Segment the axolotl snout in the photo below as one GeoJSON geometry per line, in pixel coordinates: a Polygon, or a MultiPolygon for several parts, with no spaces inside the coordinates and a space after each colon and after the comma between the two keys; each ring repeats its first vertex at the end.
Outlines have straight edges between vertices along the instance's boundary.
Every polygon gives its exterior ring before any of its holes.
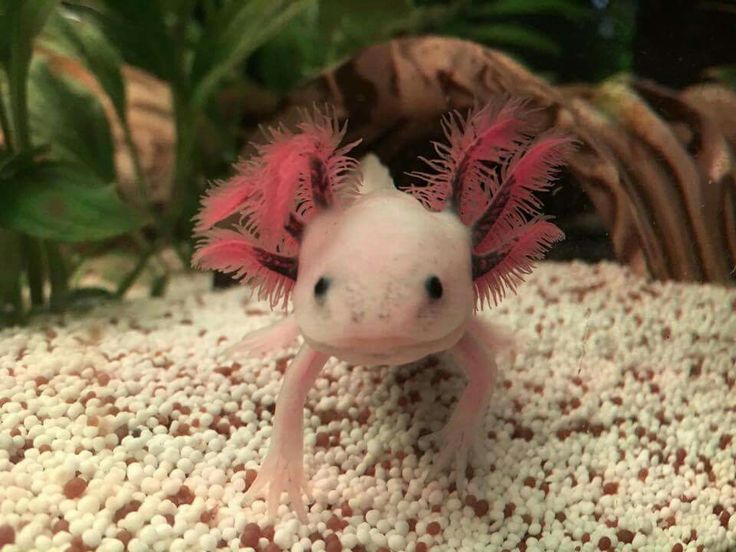
{"type": "Polygon", "coordinates": [[[469,380],[445,428],[437,435],[442,445],[434,466],[439,469],[454,459],[458,486],[461,490],[469,452],[477,445],[496,376],[494,351],[508,339],[477,319],[476,311],[487,303],[495,304],[518,285],[553,242],[562,238],[562,232],[538,212],[541,204],[534,192],[550,189],[555,171],[570,146],[569,138],[548,132],[536,137],[522,101],[497,101],[471,112],[466,119],[455,113],[443,121],[448,143],[436,145],[438,159],[426,161],[431,171],[409,175],[420,181],[399,191],[384,167],[371,155],[360,164],[346,155],[355,144],[339,146],[345,131],[330,114],[309,113],[295,131],[273,130],[270,141],[257,147],[257,155],[239,166],[235,177],[214,187],[204,199],[195,229],[201,239],[194,257],[194,265],[228,272],[254,285],[272,305],[293,303],[293,313],[275,325],[249,334],[237,348],[255,355],[277,350],[304,338],[298,353],[286,371],[276,405],[270,447],[248,495],[266,497],[270,514],[274,515],[284,491],[302,520],[307,519],[302,493],[308,491],[303,466],[303,407],[308,391],[330,356],[356,365],[392,365],[408,363],[447,350],[469,380]],[[237,217],[229,229],[217,225],[237,217]]]}

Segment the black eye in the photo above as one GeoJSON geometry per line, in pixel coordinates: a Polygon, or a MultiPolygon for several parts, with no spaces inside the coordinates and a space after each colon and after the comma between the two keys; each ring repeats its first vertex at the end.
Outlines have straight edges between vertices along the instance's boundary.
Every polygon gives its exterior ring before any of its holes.
{"type": "Polygon", "coordinates": [[[323,298],[326,293],[328,289],[330,284],[330,280],[325,277],[320,277],[316,283],[314,287],[314,294],[317,299],[323,298]]]}
{"type": "Polygon", "coordinates": [[[443,294],[443,287],[441,282],[438,277],[433,275],[426,279],[425,283],[425,287],[428,294],[431,299],[440,299],[443,294]]]}

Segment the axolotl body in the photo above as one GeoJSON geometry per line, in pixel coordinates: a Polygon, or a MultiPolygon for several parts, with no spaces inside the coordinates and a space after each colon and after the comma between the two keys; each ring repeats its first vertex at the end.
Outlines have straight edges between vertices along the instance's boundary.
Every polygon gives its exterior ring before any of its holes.
{"type": "Polygon", "coordinates": [[[532,125],[521,101],[497,101],[470,113],[466,119],[454,114],[444,121],[449,144],[437,144],[438,160],[427,161],[432,172],[412,175],[424,181],[403,191],[396,188],[387,170],[371,155],[360,164],[345,155],[354,144],[339,148],[344,131],[329,114],[307,115],[296,133],[278,129],[234,178],[217,186],[204,200],[196,228],[202,238],[194,259],[196,265],[230,272],[257,285],[273,305],[293,299],[293,312],[279,323],[248,335],[239,347],[256,355],[282,348],[303,337],[303,345],[286,371],[276,405],[270,448],[248,495],[265,496],[273,516],[284,490],[301,519],[307,515],[301,492],[308,490],[303,467],[303,408],[307,393],[330,356],[357,365],[400,365],[448,350],[469,380],[445,428],[439,434],[442,446],[434,466],[443,467],[454,458],[458,483],[462,484],[469,451],[476,445],[497,373],[493,352],[507,339],[474,316],[484,302],[497,302],[517,285],[544,251],[563,234],[537,211],[540,204],[533,192],[549,189],[553,173],[571,143],[565,137],[547,132],[532,140],[532,125]],[[239,217],[234,230],[214,226],[234,215],[239,217]]]}

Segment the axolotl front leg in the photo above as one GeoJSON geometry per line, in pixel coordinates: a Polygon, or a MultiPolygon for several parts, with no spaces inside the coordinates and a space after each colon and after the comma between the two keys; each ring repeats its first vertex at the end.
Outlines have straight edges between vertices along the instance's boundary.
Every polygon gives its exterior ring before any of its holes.
{"type": "Polygon", "coordinates": [[[304,344],[286,371],[276,404],[271,440],[268,451],[255,480],[245,495],[250,499],[261,496],[266,498],[269,516],[274,517],[280,502],[282,492],[287,492],[290,501],[300,519],[306,522],[306,510],[302,496],[303,491],[309,494],[303,466],[303,444],[304,440],[303,411],[306,395],[330,356],[313,350],[309,345],[304,344]]]}
{"type": "Polygon", "coordinates": [[[460,493],[464,490],[466,469],[470,453],[476,451],[482,439],[482,426],[495,385],[497,369],[493,353],[497,346],[510,346],[505,335],[494,331],[477,320],[470,321],[468,330],[460,340],[450,351],[453,358],[466,375],[468,381],[449,420],[443,429],[433,436],[441,442],[441,448],[430,472],[435,475],[455,458],[455,467],[456,487],[460,493]]]}

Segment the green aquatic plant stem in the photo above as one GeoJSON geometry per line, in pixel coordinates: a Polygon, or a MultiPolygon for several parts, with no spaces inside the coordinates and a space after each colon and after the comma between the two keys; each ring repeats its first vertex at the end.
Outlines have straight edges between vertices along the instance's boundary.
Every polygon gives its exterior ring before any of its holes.
{"type": "Polygon", "coordinates": [[[182,94],[175,94],[174,101],[176,134],[175,165],[171,207],[168,219],[169,228],[173,229],[179,221],[183,213],[187,194],[193,191],[189,189],[193,184],[192,173],[195,165],[193,160],[195,141],[195,132],[194,128],[196,119],[187,98],[182,94]]]}
{"type": "Polygon", "coordinates": [[[31,307],[39,310],[43,308],[45,302],[44,291],[44,267],[45,261],[44,256],[44,251],[40,241],[37,239],[23,235],[21,239],[26,274],[30,293],[31,307]]]}
{"type": "MultiPolygon", "coordinates": [[[[126,119],[120,121],[123,128],[125,142],[132,158],[135,177],[143,209],[151,222],[159,234],[159,238],[172,244],[176,243],[172,224],[169,224],[166,218],[162,218],[156,215],[150,195],[149,184],[142,167],[138,150],[134,142],[130,127],[126,119]]],[[[161,268],[166,278],[170,276],[170,268],[161,255],[160,247],[154,244],[152,254],[161,268]]],[[[140,231],[136,231],[131,234],[132,239],[143,251],[149,247],[149,242],[140,231]]],[[[186,259],[182,258],[183,266],[188,266],[186,259]]],[[[129,287],[135,282],[130,282],[129,287]]],[[[177,255],[180,255],[177,248],[177,255]]]]}
{"type": "Polygon", "coordinates": [[[192,103],[191,93],[190,72],[187,68],[187,53],[186,32],[194,3],[190,0],[181,3],[177,11],[175,21],[171,30],[176,62],[172,68],[172,76],[171,80],[176,138],[174,177],[172,189],[172,198],[167,219],[167,227],[170,233],[176,233],[176,227],[183,213],[187,195],[193,191],[189,189],[192,184],[192,173],[194,166],[192,158],[196,141],[195,123],[196,119],[192,103]]]}
{"type": "Polygon", "coordinates": [[[145,268],[150,258],[155,253],[155,247],[151,246],[145,251],[143,253],[132,270],[126,275],[120,283],[116,291],[115,295],[117,299],[123,298],[132,285],[133,285],[145,268]]]}
{"type": "Polygon", "coordinates": [[[13,134],[16,150],[20,152],[29,150],[31,146],[27,97],[27,83],[25,78],[20,84],[14,78],[9,84],[9,98],[12,117],[12,122],[13,134]]]}
{"type": "Polygon", "coordinates": [[[0,128],[5,142],[5,146],[12,152],[14,149],[13,138],[12,136],[10,122],[5,102],[5,93],[6,87],[4,82],[0,82],[0,128]]]}
{"type": "Polygon", "coordinates": [[[193,189],[194,183],[194,169],[196,165],[194,158],[196,141],[196,115],[191,105],[187,87],[183,82],[180,88],[174,87],[172,91],[173,96],[176,139],[175,152],[175,164],[170,205],[162,226],[164,236],[173,246],[183,265],[188,266],[188,260],[183,256],[178,248],[177,231],[183,215],[187,199],[197,191],[193,189]]]}
{"type": "MultiPolygon", "coordinates": [[[[124,131],[124,138],[133,162],[134,174],[140,198],[142,209],[158,232],[160,236],[167,240],[172,240],[172,232],[170,226],[155,213],[149,191],[148,182],[143,170],[138,150],[133,140],[130,128],[127,121],[121,121],[124,131]]],[[[143,248],[148,241],[141,232],[137,231],[130,235],[136,243],[143,248]]],[[[168,276],[169,271],[169,267],[161,257],[157,247],[154,254],[168,276]]]]}
{"type": "MultiPolygon", "coordinates": [[[[19,29],[14,29],[10,53],[3,67],[6,77],[0,100],[0,122],[7,147],[16,154],[28,153],[32,148],[28,102],[28,79],[32,42],[26,46],[16,33],[19,29]],[[5,92],[7,92],[8,110],[5,104],[5,92]]],[[[8,250],[5,256],[6,276],[3,288],[3,308],[9,304],[13,312],[2,316],[12,323],[22,322],[25,317],[25,308],[22,292],[22,278],[24,263],[33,307],[43,307],[43,258],[37,240],[12,231],[5,232],[8,250]]],[[[18,18],[17,5],[13,11],[14,19],[18,18]]]]}
{"type": "Polygon", "coordinates": [[[48,265],[48,274],[51,290],[49,305],[52,312],[62,312],[66,306],[68,291],[68,270],[62,255],[58,244],[51,241],[44,241],[48,265]]]}
{"type": "Polygon", "coordinates": [[[24,45],[15,43],[15,48],[11,48],[11,53],[5,66],[6,71],[13,138],[17,152],[22,152],[31,149],[30,120],[28,106],[28,80],[31,57],[30,49],[32,45],[28,45],[29,50],[26,55],[24,45]]]}
{"type": "MultiPolygon", "coordinates": [[[[151,248],[153,249],[153,256],[162,271],[164,276],[169,277],[171,272],[171,268],[161,253],[161,247],[160,243],[150,243],[145,237],[141,231],[136,231],[131,233],[131,237],[133,241],[142,253],[151,248]]],[[[166,239],[164,236],[164,242],[166,239]]]]}
{"type": "Polygon", "coordinates": [[[203,0],[203,8],[205,15],[205,19],[211,19],[216,13],[216,6],[214,0],[203,0]]]}
{"type": "Polygon", "coordinates": [[[137,148],[134,142],[131,130],[126,118],[125,120],[120,120],[123,131],[124,139],[126,146],[131,156],[136,183],[140,199],[142,205],[149,215],[153,215],[147,180],[144,173],[137,148]]]}
{"type": "Polygon", "coordinates": [[[3,268],[0,272],[0,326],[22,323],[24,318],[24,309],[21,282],[21,237],[18,233],[0,228],[0,254],[3,260],[3,268]]]}

